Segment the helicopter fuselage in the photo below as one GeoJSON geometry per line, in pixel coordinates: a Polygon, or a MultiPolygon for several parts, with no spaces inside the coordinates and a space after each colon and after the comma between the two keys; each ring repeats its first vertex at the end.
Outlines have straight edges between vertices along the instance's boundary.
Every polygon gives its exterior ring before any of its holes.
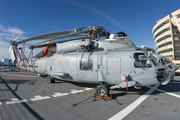
{"type": "Polygon", "coordinates": [[[128,78],[129,85],[136,86],[146,86],[161,83],[167,80],[172,75],[169,75],[163,66],[155,63],[149,57],[144,51],[135,47],[130,48],[116,49],[107,49],[103,50],[99,47],[89,52],[85,52],[79,51],[68,53],[56,53],[49,57],[43,57],[34,61],[34,65],[38,67],[31,70],[41,73],[47,74],[55,78],[59,79],[75,81],[82,82],[95,82],[93,83],[104,82],[113,85],[122,84],[122,86],[118,86],[123,88],[124,84],[122,83],[126,83],[126,78],[128,78]],[[139,61],[135,60],[142,55],[144,58],[140,64],[145,64],[137,66],[135,64],[139,61]],[[158,77],[159,74],[162,77],[158,77]]]}

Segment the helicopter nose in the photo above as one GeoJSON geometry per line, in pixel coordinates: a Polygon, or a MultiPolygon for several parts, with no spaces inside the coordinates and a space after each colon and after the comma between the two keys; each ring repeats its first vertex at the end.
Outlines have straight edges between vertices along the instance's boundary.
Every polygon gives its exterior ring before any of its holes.
{"type": "Polygon", "coordinates": [[[167,80],[168,76],[168,72],[166,71],[161,72],[163,71],[161,71],[159,71],[155,74],[157,74],[157,80],[161,83],[165,82],[167,80]]]}

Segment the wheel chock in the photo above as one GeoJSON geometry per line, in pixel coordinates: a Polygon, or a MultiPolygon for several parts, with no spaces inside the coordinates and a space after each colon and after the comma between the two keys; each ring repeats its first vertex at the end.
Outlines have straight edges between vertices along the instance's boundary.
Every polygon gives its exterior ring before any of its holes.
{"type": "Polygon", "coordinates": [[[108,101],[112,100],[113,96],[112,95],[108,96],[107,95],[105,96],[98,96],[95,94],[88,94],[88,96],[90,96],[94,98],[95,99],[92,101],[96,101],[96,98],[101,98],[105,101],[110,100],[108,101]]]}
{"type": "MultiPolygon", "coordinates": [[[[77,105],[90,99],[93,97],[94,99],[91,101],[96,101],[96,98],[101,98],[105,101],[110,100],[108,101],[113,100],[113,96],[112,95],[108,96],[107,95],[105,96],[98,96],[95,94],[89,94],[87,95],[91,97],[86,99],[82,101],[81,101],[78,103],[71,105],[73,106],[77,106],[77,105]]],[[[116,102],[119,104],[117,105],[122,105],[122,103],[119,103],[116,99],[116,102]]],[[[114,99],[114,101],[115,101],[115,100],[114,99]]]]}

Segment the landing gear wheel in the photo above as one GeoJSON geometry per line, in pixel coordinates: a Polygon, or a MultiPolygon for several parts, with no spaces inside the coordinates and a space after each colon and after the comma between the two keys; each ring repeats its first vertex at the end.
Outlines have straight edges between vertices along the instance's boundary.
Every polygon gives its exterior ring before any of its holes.
{"type": "Polygon", "coordinates": [[[109,96],[109,90],[107,86],[103,84],[102,84],[98,86],[97,85],[96,91],[96,95],[99,96],[105,96],[105,95],[109,96]]]}
{"type": "Polygon", "coordinates": [[[55,83],[55,79],[53,77],[51,78],[50,76],[48,79],[47,77],[47,81],[50,85],[50,83],[55,83]]]}

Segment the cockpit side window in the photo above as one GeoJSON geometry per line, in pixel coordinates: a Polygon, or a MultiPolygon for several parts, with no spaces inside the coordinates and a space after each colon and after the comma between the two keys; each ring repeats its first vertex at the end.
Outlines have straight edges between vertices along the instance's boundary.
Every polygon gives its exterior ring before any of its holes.
{"type": "Polygon", "coordinates": [[[143,53],[135,53],[134,56],[135,62],[134,63],[134,67],[137,68],[150,68],[152,66],[150,62],[147,58],[145,54],[143,53]]]}

